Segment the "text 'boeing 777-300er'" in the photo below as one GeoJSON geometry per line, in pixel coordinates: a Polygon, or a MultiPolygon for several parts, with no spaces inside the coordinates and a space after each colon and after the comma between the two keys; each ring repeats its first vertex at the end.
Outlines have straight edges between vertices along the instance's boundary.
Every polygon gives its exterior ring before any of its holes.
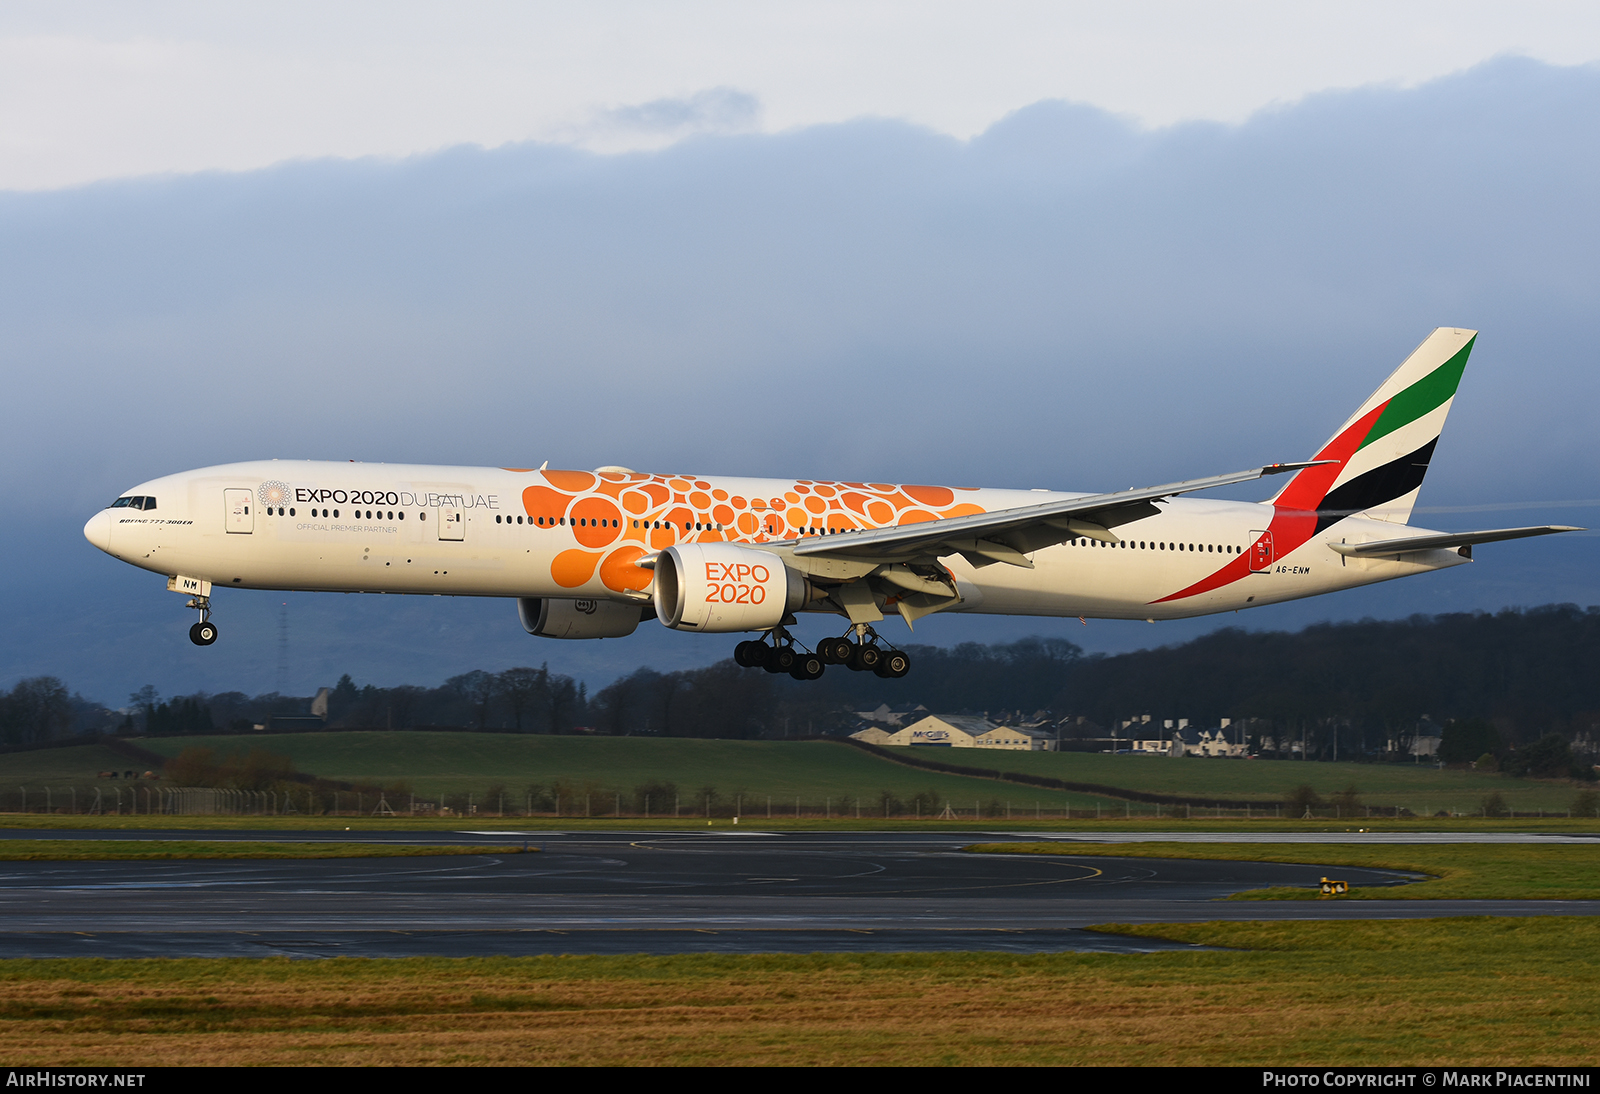
{"type": "Polygon", "coordinates": [[[1546,526],[1444,533],[1413,528],[1407,523],[1475,339],[1475,331],[1441,327],[1430,335],[1309,461],[1102,494],[640,473],[617,466],[588,471],[277,461],[230,464],[164,477],[137,486],[88,521],[85,537],[112,556],[161,575],[201,613],[189,636],[199,646],[216,641],[210,614],[214,587],[515,597],[525,630],[545,638],[621,638],[652,616],[670,628],[698,632],[761,632],[734,649],[739,664],[811,679],[831,663],[898,678],[909,669],[908,657],[881,640],[872,626],[895,613],[908,624],[939,611],[1156,620],[1203,615],[1290,600],[1467,563],[1475,544],[1575,529],[1546,526]],[[1287,485],[1263,503],[1192,499],[1193,492],[1282,473],[1287,485]],[[841,617],[849,622],[809,654],[788,631],[802,611],[841,617]]]}

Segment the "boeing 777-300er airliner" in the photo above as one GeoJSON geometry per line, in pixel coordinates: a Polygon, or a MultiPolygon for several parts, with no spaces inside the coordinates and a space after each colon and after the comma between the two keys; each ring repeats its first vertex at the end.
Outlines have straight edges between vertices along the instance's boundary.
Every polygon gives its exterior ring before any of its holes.
{"type": "Polygon", "coordinates": [[[623,637],[652,616],[669,628],[698,632],[761,632],[734,649],[738,663],[811,680],[830,663],[898,678],[909,669],[909,657],[880,639],[873,625],[896,613],[908,624],[938,611],[1155,620],[1197,616],[1290,600],[1467,563],[1475,544],[1573,530],[1560,525],[1442,533],[1407,524],[1477,332],[1442,327],[1431,334],[1309,461],[1103,494],[642,473],[615,466],[590,471],[279,461],[230,464],[164,477],[138,485],[88,521],[84,534],[95,547],[162,576],[201,614],[189,637],[203,647],[218,637],[210,615],[214,588],[467,595],[515,598],[523,627],[532,635],[567,639],[623,637]],[[1193,492],[1279,474],[1291,476],[1275,496],[1262,504],[1187,498],[1193,492]],[[841,617],[849,623],[808,653],[788,631],[802,611],[841,617]]]}

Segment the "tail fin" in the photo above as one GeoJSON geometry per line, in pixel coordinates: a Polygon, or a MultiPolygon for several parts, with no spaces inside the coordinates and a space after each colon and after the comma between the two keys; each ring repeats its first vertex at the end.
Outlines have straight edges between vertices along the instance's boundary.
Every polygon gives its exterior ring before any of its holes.
{"type": "Polygon", "coordinates": [[[1280,507],[1318,511],[1318,532],[1353,512],[1403,524],[1407,523],[1477,334],[1474,330],[1438,328],[1423,342],[1312,458],[1337,462],[1301,470],[1271,501],[1280,507]]]}

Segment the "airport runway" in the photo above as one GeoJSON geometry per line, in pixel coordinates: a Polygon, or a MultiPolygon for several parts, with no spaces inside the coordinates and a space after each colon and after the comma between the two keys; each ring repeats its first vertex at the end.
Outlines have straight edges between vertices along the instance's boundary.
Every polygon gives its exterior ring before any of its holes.
{"type": "Polygon", "coordinates": [[[1402,885],[1414,877],[1387,871],[1267,863],[965,854],[961,846],[1022,835],[1000,831],[869,833],[718,831],[642,832],[309,833],[180,831],[34,832],[10,829],[1,838],[231,839],[503,844],[519,850],[525,840],[540,853],[443,857],[317,860],[194,860],[123,862],[0,862],[0,956],[372,956],[675,952],[832,952],[897,950],[1122,951],[1173,948],[1168,944],[1084,932],[1098,923],[1260,919],[1421,918],[1450,915],[1600,915],[1600,901],[1219,902],[1230,893],[1273,885],[1314,885],[1325,873],[1361,886],[1402,885]]]}

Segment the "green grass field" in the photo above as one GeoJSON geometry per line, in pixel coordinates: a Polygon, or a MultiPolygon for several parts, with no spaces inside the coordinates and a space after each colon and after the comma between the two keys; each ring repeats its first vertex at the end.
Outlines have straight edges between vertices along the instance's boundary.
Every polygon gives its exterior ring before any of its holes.
{"type": "MultiPolygon", "coordinates": [[[[774,818],[793,817],[798,796],[807,815],[830,810],[837,816],[853,816],[859,798],[863,817],[881,816],[880,795],[886,790],[903,800],[928,790],[971,818],[979,802],[988,815],[994,804],[1010,802],[1016,816],[1067,809],[1124,812],[1122,803],[1110,799],[918,770],[880,759],[852,747],[832,742],[755,742],[688,739],[612,738],[434,732],[359,732],[143,739],[139,745],[171,757],[192,746],[226,751],[259,747],[291,756],[297,769],[325,778],[351,782],[408,783],[419,799],[438,801],[442,796],[474,792],[481,811],[498,812],[498,802],[483,799],[492,784],[506,787],[508,814],[521,811],[527,786],[566,782],[569,803],[580,793],[589,795],[592,816],[613,813],[616,793],[624,794],[624,812],[633,788],[651,781],[675,783],[684,817],[703,814],[703,787],[715,787],[720,804],[742,803],[744,816],[764,818],[770,798],[774,818]]],[[[43,806],[42,788],[63,792],[75,786],[80,797],[92,792],[97,770],[132,770],[139,766],[102,747],[82,746],[0,756],[0,809],[17,810],[24,785],[31,786],[33,808],[43,806]]],[[[651,803],[655,816],[672,815],[673,801],[651,803]]],[[[99,780],[103,796],[112,792],[107,780],[99,780]]],[[[569,804],[564,811],[582,816],[581,807],[569,804]]]]}
{"type": "Polygon", "coordinates": [[[975,764],[994,769],[1173,795],[1278,801],[1293,788],[1307,783],[1325,798],[1354,784],[1364,804],[1382,808],[1404,807],[1419,815],[1476,810],[1485,796],[1498,791],[1510,808],[1520,811],[1565,811],[1579,791],[1569,782],[1509,778],[1495,773],[1442,769],[1426,764],[1367,764],[1285,760],[1232,760],[1191,757],[1178,758],[1090,753],[984,752],[969,760],[974,750],[962,750],[950,762],[975,764]]]}
{"type": "Polygon", "coordinates": [[[26,783],[37,787],[49,782],[58,785],[96,783],[99,772],[108,771],[142,773],[148,767],[101,745],[78,745],[74,746],[0,754],[0,794],[16,791],[16,784],[26,783]]]}
{"type": "Polygon", "coordinates": [[[20,960],[0,962],[0,1013],[9,1065],[149,1066],[262,1065],[876,1065],[1591,1066],[1600,1036],[1600,920],[1555,918],[1107,926],[1114,933],[1171,938],[1224,949],[1133,954],[1000,954],[717,955],[377,960],[20,960]]]}
{"type": "MultiPolygon", "coordinates": [[[[492,785],[506,788],[508,813],[520,812],[528,786],[564,783],[568,803],[586,795],[592,817],[607,814],[638,785],[655,780],[677,784],[683,816],[703,813],[702,788],[713,787],[724,806],[742,800],[744,815],[764,819],[770,797],[774,818],[793,817],[796,796],[808,814],[826,811],[853,817],[859,799],[863,817],[882,814],[876,803],[884,790],[903,800],[926,791],[970,818],[979,802],[986,817],[1022,817],[1099,807],[1105,817],[1154,816],[1154,806],[920,770],[830,742],[737,741],[423,732],[356,732],[142,739],[140,746],[168,756],[197,745],[224,751],[261,747],[291,756],[299,770],[341,782],[407,783],[421,801],[473,792],[480,812],[499,808],[482,797],[492,785]]],[[[1362,803],[1378,809],[1407,808],[1420,815],[1476,812],[1487,795],[1497,793],[1515,811],[1563,813],[1582,789],[1567,781],[1518,780],[1491,773],[1438,769],[1433,766],[1158,758],[1126,755],[906,749],[908,756],[1155,793],[1259,801],[1265,811],[1297,785],[1309,784],[1325,797],[1354,785],[1362,803]]],[[[98,771],[139,771],[140,765],[102,746],[87,745],[0,755],[0,811],[18,811],[26,794],[30,812],[44,808],[47,787],[51,809],[86,809],[97,787],[106,800],[125,782],[95,779],[98,771]]],[[[1163,818],[1201,820],[1207,809],[1165,806],[1163,818]]],[[[671,814],[672,803],[652,803],[652,815],[671,814]]],[[[575,803],[563,813],[583,815],[575,803]]]]}
{"type": "MultiPolygon", "coordinates": [[[[1335,844],[1191,843],[1106,844],[1092,845],[1052,842],[975,844],[965,849],[974,853],[1006,853],[1137,858],[1192,859],[1315,864],[1332,868],[1343,866],[1389,869],[1428,876],[1428,880],[1400,886],[1352,889],[1346,899],[1515,899],[1600,900],[1600,844],[1437,844],[1356,846],[1335,844]]],[[[1242,892],[1231,899],[1319,899],[1316,890],[1282,888],[1242,892]]]]}
{"type": "Polygon", "coordinates": [[[522,846],[407,845],[391,843],[364,843],[173,840],[16,839],[0,841],[0,861],[105,861],[195,859],[307,859],[522,854],[522,846]]]}

